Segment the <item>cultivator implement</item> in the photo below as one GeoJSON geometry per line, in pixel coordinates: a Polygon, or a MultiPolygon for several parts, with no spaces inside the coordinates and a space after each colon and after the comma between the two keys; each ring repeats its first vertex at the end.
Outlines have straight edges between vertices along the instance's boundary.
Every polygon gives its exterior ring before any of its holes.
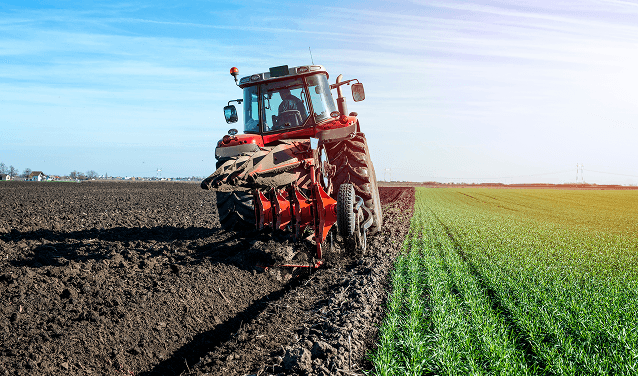
{"type": "Polygon", "coordinates": [[[373,215],[369,209],[365,207],[363,198],[355,195],[354,187],[350,184],[342,184],[337,200],[329,196],[321,185],[315,181],[311,185],[310,193],[307,197],[295,184],[278,190],[273,189],[266,195],[260,190],[253,191],[257,229],[270,228],[274,230],[284,230],[290,227],[295,239],[301,239],[305,229],[312,229],[311,239],[316,243],[316,258],[312,263],[304,265],[277,265],[284,267],[308,267],[319,268],[323,263],[323,245],[332,248],[333,239],[331,232],[334,225],[338,223],[339,232],[345,242],[346,248],[365,251],[366,247],[367,232],[373,222],[373,215]],[[327,238],[331,236],[327,244],[327,238]]]}
{"type": "MultiPolygon", "coordinates": [[[[318,267],[322,264],[322,244],[324,244],[332,226],[337,222],[337,201],[329,196],[320,184],[313,182],[308,197],[294,183],[288,187],[268,192],[269,200],[260,189],[253,191],[257,229],[263,229],[267,227],[280,230],[291,229],[296,239],[301,239],[302,235],[307,228],[312,229],[312,239],[316,245],[316,261],[309,266],[318,267]]],[[[288,266],[303,266],[301,265],[284,265],[288,266]]]]}

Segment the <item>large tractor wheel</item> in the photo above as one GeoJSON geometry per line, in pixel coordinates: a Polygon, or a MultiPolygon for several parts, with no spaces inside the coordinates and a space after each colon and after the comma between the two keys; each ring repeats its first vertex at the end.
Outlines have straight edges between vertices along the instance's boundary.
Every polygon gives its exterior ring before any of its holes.
{"type": "Polygon", "coordinates": [[[335,166],[335,173],[331,180],[333,188],[337,189],[344,184],[353,184],[356,195],[363,198],[365,206],[370,209],[373,215],[373,223],[369,230],[372,234],[381,230],[382,226],[382,212],[379,193],[377,185],[376,176],[365,137],[363,133],[357,133],[355,137],[351,139],[325,144],[326,151],[329,163],[335,166]]]}
{"type": "Polygon", "coordinates": [[[233,231],[241,231],[256,229],[255,220],[255,214],[254,210],[253,197],[249,192],[239,191],[232,191],[230,192],[216,192],[217,207],[221,226],[224,230],[233,231]]]}
{"type": "MultiPolygon", "coordinates": [[[[249,192],[241,191],[236,191],[224,192],[216,191],[216,203],[218,211],[219,219],[222,229],[230,231],[242,231],[251,230],[256,228],[255,221],[255,217],[253,197],[249,192]]],[[[216,169],[218,168],[233,158],[224,158],[217,161],[216,169]]]]}

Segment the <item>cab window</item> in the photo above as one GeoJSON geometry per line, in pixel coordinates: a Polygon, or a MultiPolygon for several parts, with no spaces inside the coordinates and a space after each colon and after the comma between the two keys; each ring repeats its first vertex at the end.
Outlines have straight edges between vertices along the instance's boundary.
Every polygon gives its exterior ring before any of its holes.
{"type": "Polygon", "coordinates": [[[258,88],[259,87],[255,86],[244,88],[244,103],[243,107],[244,111],[244,133],[259,133],[259,115],[258,88]]]}
{"type": "Polygon", "coordinates": [[[331,112],[336,111],[334,100],[330,91],[330,86],[326,76],[322,74],[307,77],[307,82],[313,109],[313,114],[316,123],[329,119],[331,119],[330,114],[331,112]]]}
{"type": "Polygon", "coordinates": [[[309,110],[308,100],[306,97],[302,79],[287,80],[261,85],[261,92],[263,107],[263,132],[280,131],[303,126],[308,118],[309,110]]]}

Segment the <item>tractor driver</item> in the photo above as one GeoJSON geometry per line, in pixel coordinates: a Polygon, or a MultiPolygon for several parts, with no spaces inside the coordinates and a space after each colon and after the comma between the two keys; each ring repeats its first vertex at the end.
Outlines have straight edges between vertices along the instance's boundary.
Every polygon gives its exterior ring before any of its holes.
{"type": "Polygon", "coordinates": [[[303,122],[308,117],[307,113],[302,101],[291,93],[289,89],[283,89],[279,92],[282,100],[278,108],[278,114],[280,117],[283,112],[291,110],[297,110],[300,114],[303,122]]]}

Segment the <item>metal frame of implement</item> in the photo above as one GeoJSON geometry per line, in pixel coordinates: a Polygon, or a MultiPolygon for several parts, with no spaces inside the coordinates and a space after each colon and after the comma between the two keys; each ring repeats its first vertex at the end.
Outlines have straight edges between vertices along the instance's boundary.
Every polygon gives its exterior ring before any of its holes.
{"type": "Polygon", "coordinates": [[[309,185],[310,193],[309,198],[301,192],[295,183],[278,190],[273,189],[269,192],[270,198],[266,197],[262,191],[253,189],[254,204],[257,230],[267,227],[282,230],[291,225],[296,239],[299,239],[302,233],[308,226],[312,227],[314,233],[313,238],[316,244],[317,259],[314,264],[304,265],[274,265],[278,267],[299,267],[318,268],[323,264],[322,257],[322,244],[326,239],[331,228],[337,220],[337,201],[330,197],[316,180],[316,172],[315,159],[307,158],[302,161],[303,166],[310,170],[311,181],[309,185]]]}

